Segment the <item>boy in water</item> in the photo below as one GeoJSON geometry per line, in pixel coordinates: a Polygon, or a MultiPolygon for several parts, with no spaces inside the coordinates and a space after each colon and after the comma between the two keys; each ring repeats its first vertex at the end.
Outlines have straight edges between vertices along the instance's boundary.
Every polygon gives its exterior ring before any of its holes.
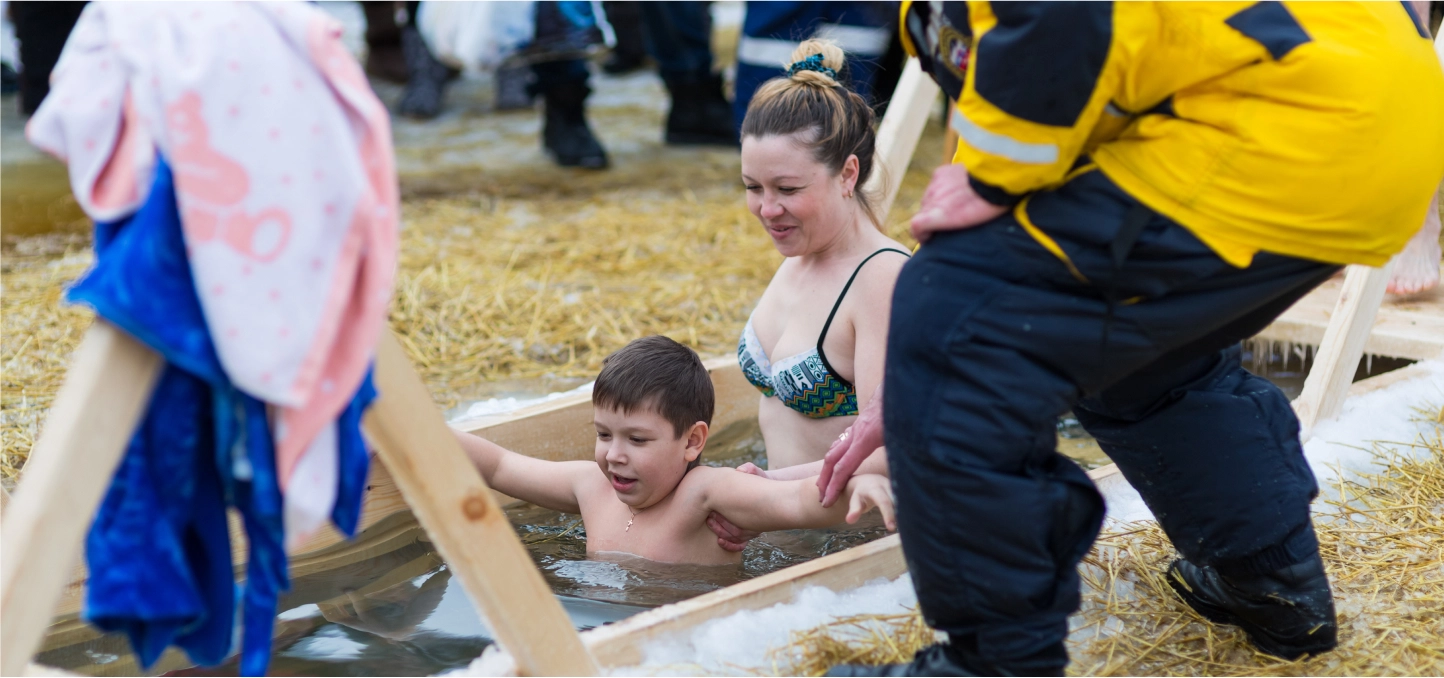
{"type": "Polygon", "coordinates": [[[853,521],[870,509],[879,508],[889,529],[894,529],[893,506],[888,480],[880,475],[858,475],[850,481],[840,502],[824,509],[814,480],[774,481],[728,469],[699,466],[714,407],[714,393],[710,377],[695,351],[665,337],[651,336],[634,341],[607,358],[594,386],[595,464],[583,461],[552,462],[513,453],[477,436],[456,431],[459,440],[490,486],[510,496],[558,511],[582,514],[590,552],[623,552],[662,562],[715,565],[740,563],[741,553],[723,549],[705,521],[714,510],[741,528],[754,531],[822,527],[853,521]]]}

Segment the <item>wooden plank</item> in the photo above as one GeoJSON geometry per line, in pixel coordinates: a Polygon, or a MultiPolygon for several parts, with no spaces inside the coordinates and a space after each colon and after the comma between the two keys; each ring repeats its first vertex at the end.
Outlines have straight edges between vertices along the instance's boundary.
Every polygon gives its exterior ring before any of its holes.
{"type": "Polygon", "coordinates": [[[378,398],[365,417],[365,430],[401,490],[403,497],[504,647],[515,657],[521,673],[528,675],[596,675],[597,668],[580,641],[565,612],[548,587],[477,470],[466,457],[396,339],[388,332],[379,341],[376,371],[378,398]]]}
{"type": "Polygon", "coordinates": [[[42,435],[33,448],[22,479],[5,513],[0,546],[0,617],[0,675],[19,675],[34,655],[78,556],[87,530],[153,388],[163,363],[157,354],[102,320],[95,320],[78,346],[64,383],[48,413],[42,435]]]}
{"type": "Polygon", "coordinates": [[[946,125],[941,164],[945,165],[953,163],[959,144],[959,136],[958,132],[952,125],[950,121],[951,113],[954,109],[956,105],[956,100],[948,100],[945,112],[945,121],[949,121],[946,125]]]}
{"type": "Polygon", "coordinates": [[[880,220],[886,221],[933,105],[940,93],[940,89],[928,75],[924,74],[917,59],[909,56],[877,133],[876,146],[879,163],[864,189],[868,194],[880,196],[876,214],[880,220]]]}
{"type": "MultiPolygon", "coordinates": [[[[1428,360],[1444,357],[1444,287],[1421,294],[1403,297],[1387,295],[1380,306],[1364,348],[1366,354],[1418,360],[1428,360]]],[[[1256,339],[1319,346],[1334,314],[1344,282],[1341,276],[1324,283],[1289,309],[1258,335],[1256,339]]]]}
{"type": "Polygon", "coordinates": [[[1299,419],[1303,439],[1307,440],[1316,422],[1333,418],[1338,414],[1363,354],[1366,341],[1370,334],[1393,267],[1393,261],[1381,268],[1350,266],[1334,311],[1300,396],[1293,403],[1299,419]]]}

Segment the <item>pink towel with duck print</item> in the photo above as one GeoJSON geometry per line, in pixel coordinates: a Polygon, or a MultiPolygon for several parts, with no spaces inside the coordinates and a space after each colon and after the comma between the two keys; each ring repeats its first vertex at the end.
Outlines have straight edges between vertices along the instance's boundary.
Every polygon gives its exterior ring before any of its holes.
{"type": "Polygon", "coordinates": [[[76,25],[54,73],[50,95],[57,101],[31,120],[26,133],[35,144],[67,162],[76,199],[95,221],[111,221],[135,211],[145,199],[158,151],[173,167],[188,254],[202,307],[223,366],[236,387],[272,405],[277,464],[286,503],[287,541],[295,544],[325,522],[335,502],[337,467],[335,420],[362,381],[385,321],[397,257],[398,200],[388,116],[357,63],[342,47],[340,26],[318,9],[300,3],[115,3],[91,3],[76,25]]]}

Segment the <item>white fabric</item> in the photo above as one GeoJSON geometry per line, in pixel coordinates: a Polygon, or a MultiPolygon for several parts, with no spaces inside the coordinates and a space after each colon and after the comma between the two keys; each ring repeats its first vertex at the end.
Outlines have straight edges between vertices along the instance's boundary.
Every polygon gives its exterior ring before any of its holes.
{"type": "Polygon", "coordinates": [[[420,3],[416,20],[417,28],[435,57],[453,67],[471,70],[491,69],[532,41],[535,31],[534,1],[460,2],[439,2],[427,0],[420,3]]]}
{"type": "MultiPolygon", "coordinates": [[[[390,294],[396,259],[397,197],[388,116],[358,66],[340,42],[340,26],[316,8],[301,3],[114,3],[89,4],[74,28],[53,74],[51,93],[26,130],[33,143],[68,162],[73,191],[82,208],[96,221],[114,221],[138,209],[151,185],[157,150],[173,168],[188,254],[200,302],[223,367],[238,389],[278,407],[275,422],[278,472],[288,505],[298,497],[335,496],[336,467],[332,462],[294,487],[290,481],[304,453],[335,460],[335,441],[312,444],[351,400],[374,354],[390,294]]],[[[324,522],[331,510],[308,499],[294,524],[303,533],[324,522]]]]}

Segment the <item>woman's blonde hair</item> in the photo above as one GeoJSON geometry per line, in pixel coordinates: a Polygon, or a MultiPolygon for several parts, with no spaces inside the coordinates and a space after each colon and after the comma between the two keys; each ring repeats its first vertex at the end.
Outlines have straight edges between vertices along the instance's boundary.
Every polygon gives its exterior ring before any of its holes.
{"type": "Polygon", "coordinates": [[[862,190],[874,170],[876,136],[874,130],[875,113],[863,98],[840,83],[835,74],[843,71],[846,57],[842,49],[829,40],[810,39],[804,41],[794,50],[789,74],[769,80],[758,89],[749,104],[741,129],[741,137],[801,134],[801,139],[812,151],[814,159],[835,174],[840,172],[850,154],[858,157],[859,169],[855,195],[864,212],[879,228],[883,226],[875,213],[874,198],[862,190]]]}

